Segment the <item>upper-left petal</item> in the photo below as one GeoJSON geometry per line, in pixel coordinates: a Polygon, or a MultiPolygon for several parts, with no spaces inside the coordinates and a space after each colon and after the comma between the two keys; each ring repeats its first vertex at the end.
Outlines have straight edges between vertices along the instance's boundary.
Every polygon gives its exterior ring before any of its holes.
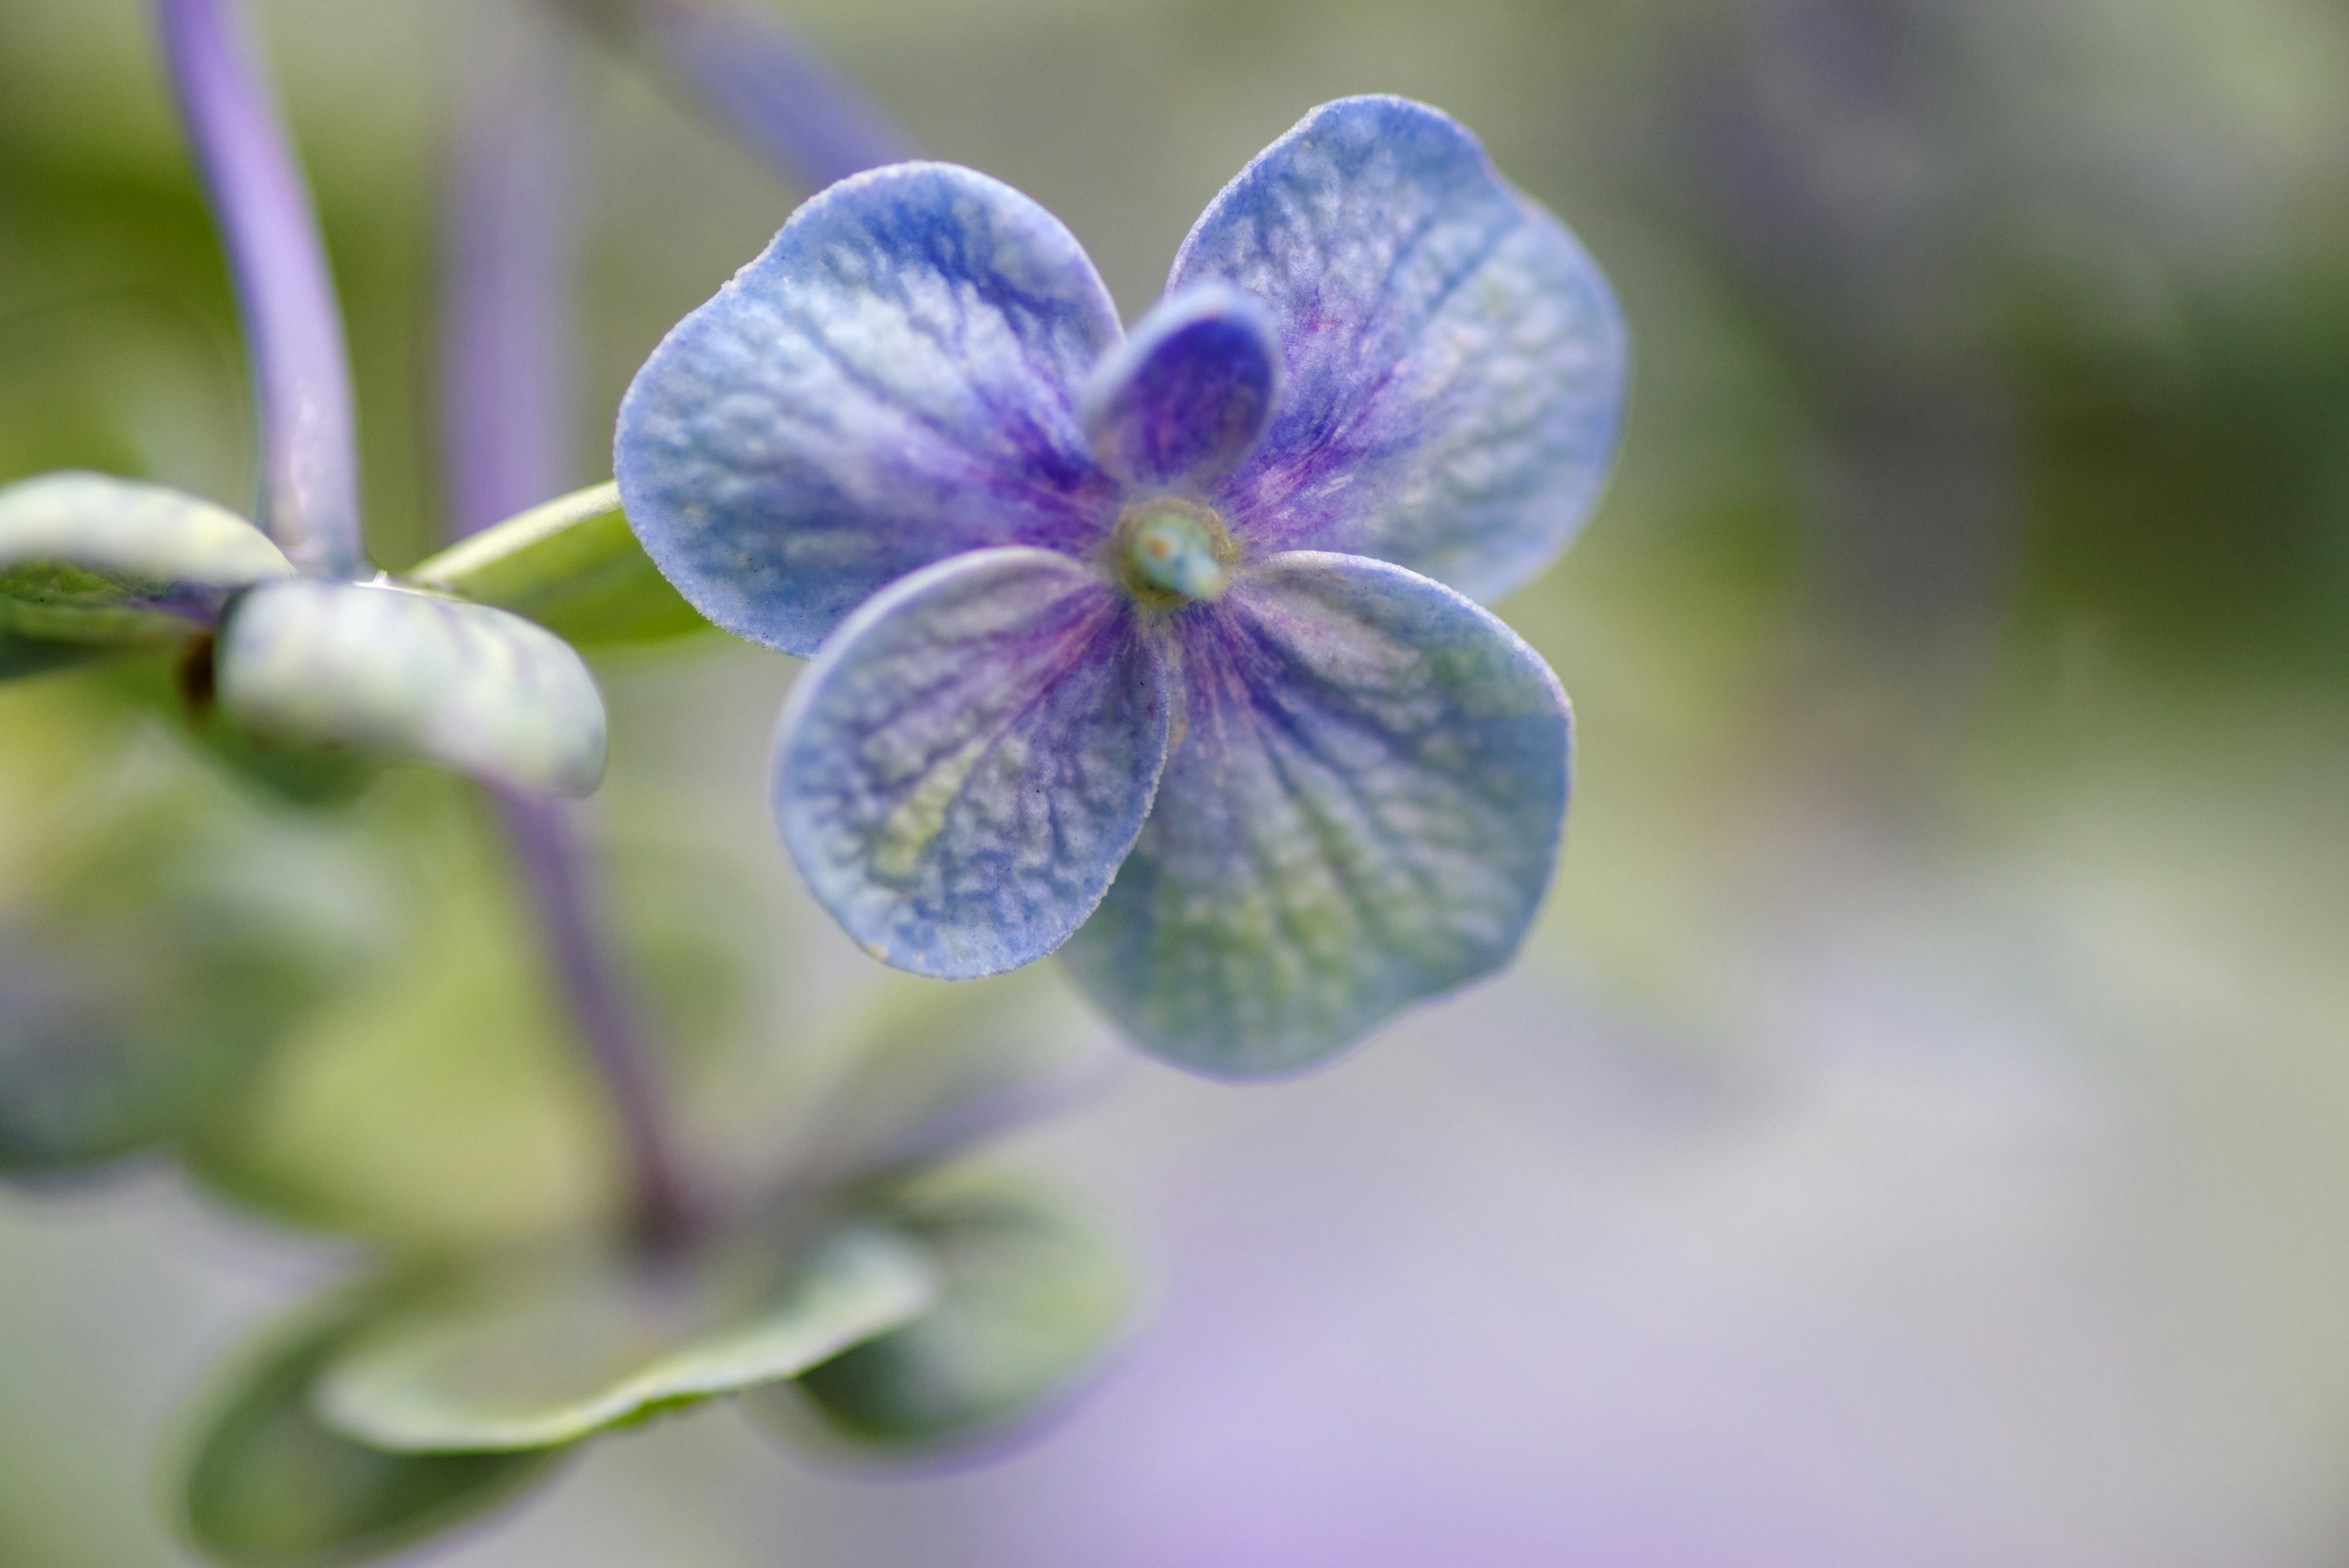
{"type": "Polygon", "coordinates": [[[960,980],[1015,969],[1057,948],[1096,905],[1143,825],[1165,755],[1171,707],[1162,651],[1123,597],[1088,566],[1050,551],[1017,547],[967,553],[894,585],[854,615],[793,690],[778,729],[773,784],[778,827],[812,892],[873,956],[920,974],[960,980]]]}
{"type": "Polygon", "coordinates": [[[958,551],[1022,544],[1082,554],[1097,541],[1114,504],[1114,487],[1091,457],[1075,410],[1075,388],[1122,334],[1113,303],[1082,248],[1056,218],[1008,185],[956,165],[895,164],[841,182],[797,210],[765,252],[672,331],[638,373],[621,407],[614,463],[628,519],[658,568],[711,620],[748,639],[806,656],[864,600],[896,577],[958,551]]]}
{"type": "Polygon", "coordinates": [[[1403,1007],[1494,971],[1512,957],[1551,878],[1567,800],[1570,721],[1563,691],[1541,658],[1494,617],[1447,587],[1387,563],[1329,553],[1280,555],[1240,576],[1217,604],[1183,612],[1186,732],[1169,760],[1151,819],[1100,909],[1063,950],[1077,979],[1143,1047],[1216,1077],[1247,1078],[1291,1072],[1333,1054],[1403,1007]]]}

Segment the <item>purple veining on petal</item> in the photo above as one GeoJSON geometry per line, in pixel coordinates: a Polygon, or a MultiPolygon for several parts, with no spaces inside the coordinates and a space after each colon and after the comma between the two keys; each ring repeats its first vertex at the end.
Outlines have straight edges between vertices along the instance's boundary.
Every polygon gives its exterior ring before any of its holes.
{"type": "Polygon", "coordinates": [[[297,566],[317,576],[349,576],[363,565],[354,410],[340,311],[308,192],[274,107],[243,40],[236,36],[221,0],[155,0],[167,60],[189,139],[205,180],[234,279],[256,392],[263,447],[261,522],[297,566]]]}
{"type": "Polygon", "coordinates": [[[1022,544],[1090,556],[1114,516],[1120,490],[1088,452],[1075,408],[1076,387],[1122,337],[1114,307],[1084,251],[1056,218],[1005,184],[954,165],[905,163],[848,179],[801,207],[766,251],[672,332],[640,371],[622,405],[614,462],[630,521],[655,563],[703,614],[739,635],[805,656],[869,596],[903,575],[962,550],[1022,544]]]}
{"type": "Polygon", "coordinates": [[[1527,578],[1569,541],[1594,504],[1616,448],[1629,353],[1619,313],[1602,274],[1560,223],[1500,179],[1475,138],[1440,112],[1399,99],[1369,97],[1323,106],[1261,155],[1209,205],[1176,258],[1169,288],[1221,278],[1268,304],[1280,327],[1287,384],[1271,427],[1248,460],[1210,490],[1210,498],[1258,553],[1300,548],[1341,550],[1389,559],[1479,597],[1490,597],[1527,578]]]}
{"type": "Polygon", "coordinates": [[[1541,659],[1501,622],[1451,589],[1390,564],[1345,555],[1298,551],[1245,570],[1221,600],[1177,614],[1188,717],[1148,824],[1098,911],[1064,950],[1078,979],[1145,1048],[1193,1069],[1237,1079],[1289,1072],[1327,1058],[1404,1006],[1491,971],[1512,956],[1550,878],[1566,805],[1569,720],[1563,694],[1541,659]]]}
{"type": "Polygon", "coordinates": [[[1201,483],[1226,472],[1241,461],[1260,437],[1276,404],[1281,349],[1269,314],[1260,303],[1227,286],[1211,283],[1169,295],[1143,318],[1126,343],[1102,362],[1086,387],[1080,404],[1092,449],[1105,469],[1124,482],[1153,487],[1201,483]]]}
{"type": "Polygon", "coordinates": [[[1092,567],[1050,551],[1017,547],[963,553],[893,585],[852,617],[794,689],[778,729],[773,789],[781,834],[815,895],[867,950],[895,966],[942,978],[970,978],[1019,967],[1058,947],[1096,905],[1141,828],[1164,759],[1173,702],[1162,639],[1092,567]]]}

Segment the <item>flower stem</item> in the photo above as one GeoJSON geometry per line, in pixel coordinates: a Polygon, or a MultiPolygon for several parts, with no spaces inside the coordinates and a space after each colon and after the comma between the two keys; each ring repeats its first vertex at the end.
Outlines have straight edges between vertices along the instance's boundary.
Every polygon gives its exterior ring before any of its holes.
{"type": "MultiPolygon", "coordinates": [[[[460,537],[564,489],[571,478],[567,279],[574,192],[564,60],[525,38],[498,67],[481,72],[460,131],[450,202],[442,345],[444,451],[450,531],[460,537]]],[[[499,789],[498,810],[529,892],[574,1032],[605,1087],[632,1178],[638,1226],[648,1243],[673,1243],[692,1229],[695,1205],[686,1165],[671,1138],[659,1073],[591,887],[590,853],[572,806],[550,799],[499,789]]]]}
{"type": "Polygon", "coordinates": [[[733,134],[767,161],[812,187],[819,188],[862,171],[920,156],[914,141],[885,112],[777,18],[733,0],[567,0],[570,9],[611,32],[633,37],[652,48],[733,134]]]}
{"type": "Polygon", "coordinates": [[[247,42],[226,8],[233,0],[154,0],[167,64],[190,142],[204,180],[233,272],[254,384],[262,445],[260,522],[298,567],[316,576],[349,578],[363,564],[353,398],[341,317],[310,196],[247,42]]]}
{"type": "Polygon", "coordinates": [[[637,1014],[593,913],[595,906],[585,877],[586,853],[569,804],[501,788],[495,792],[502,821],[530,892],[574,1030],[608,1094],[634,1179],[636,1217],[641,1236],[655,1246],[673,1242],[690,1231],[695,1217],[692,1189],[667,1132],[661,1085],[637,1024],[637,1014]]]}

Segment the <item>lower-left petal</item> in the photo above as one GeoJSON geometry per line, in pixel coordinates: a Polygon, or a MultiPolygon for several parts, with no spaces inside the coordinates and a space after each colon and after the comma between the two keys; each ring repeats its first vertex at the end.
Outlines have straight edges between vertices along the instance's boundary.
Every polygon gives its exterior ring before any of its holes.
{"type": "Polygon", "coordinates": [[[1170,711],[1165,662],[1156,640],[1115,591],[1089,566],[1047,549],[1008,547],[966,553],[914,574],[874,597],[843,626],[791,695],[780,724],[772,787],[778,827],[813,893],[870,953],[897,967],[939,978],[968,979],[1016,968],[1056,949],[1094,908],[1141,830],[1165,757],[1170,711]]]}

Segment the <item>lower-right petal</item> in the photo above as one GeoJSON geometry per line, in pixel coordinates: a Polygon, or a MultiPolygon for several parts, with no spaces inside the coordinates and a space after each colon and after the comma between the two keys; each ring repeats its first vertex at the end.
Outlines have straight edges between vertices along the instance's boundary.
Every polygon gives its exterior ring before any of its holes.
{"type": "Polygon", "coordinates": [[[1095,907],[1142,827],[1164,761],[1171,708],[1162,648],[1116,590],[1089,566],[1051,550],[1005,546],[957,556],[901,579],[862,607],[837,632],[793,691],[780,724],[772,789],[778,827],[813,894],[871,954],[897,967],[937,978],[966,979],[1017,968],[1056,949],[1095,907]]]}
{"type": "Polygon", "coordinates": [[[1571,719],[1563,691],[1541,658],[1492,615],[1452,589],[1391,564],[1345,555],[1292,551],[1242,576],[1218,604],[1185,612],[1182,650],[1188,729],[1169,760],[1153,815],[1100,909],[1063,951],[1077,979],[1143,1047],[1181,1066],[1224,1078],[1288,1074],[1332,1055],[1405,1006],[1496,970],[1513,956],[1552,876],[1568,795],[1571,719]]]}

